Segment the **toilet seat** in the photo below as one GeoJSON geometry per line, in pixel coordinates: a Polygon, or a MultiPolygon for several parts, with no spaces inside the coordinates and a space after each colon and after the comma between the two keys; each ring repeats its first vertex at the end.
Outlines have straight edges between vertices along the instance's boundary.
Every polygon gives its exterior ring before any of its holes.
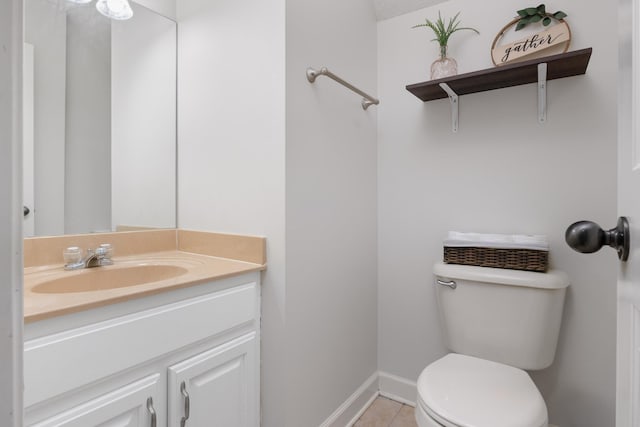
{"type": "Polygon", "coordinates": [[[418,380],[418,406],[433,419],[445,427],[546,427],[548,422],[546,406],[538,390],[527,373],[517,368],[494,362],[469,356],[451,353],[431,364],[424,369],[418,380]]]}

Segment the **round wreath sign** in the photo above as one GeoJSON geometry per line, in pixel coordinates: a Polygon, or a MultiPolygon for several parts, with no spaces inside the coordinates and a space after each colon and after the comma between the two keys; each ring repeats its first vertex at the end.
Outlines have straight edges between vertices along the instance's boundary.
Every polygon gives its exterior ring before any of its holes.
{"type": "Polygon", "coordinates": [[[536,7],[526,8],[518,11],[518,16],[511,21],[500,30],[493,41],[491,49],[492,62],[497,66],[525,59],[532,55],[541,56],[539,53],[551,47],[558,47],[564,45],[563,53],[568,51],[571,40],[571,30],[564,18],[568,15],[561,11],[550,13],[546,12],[545,5],[542,4],[536,7]],[[497,45],[512,28],[517,32],[530,24],[538,24],[542,31],[529,34],[526,38],[498,46],[497,45]]]}

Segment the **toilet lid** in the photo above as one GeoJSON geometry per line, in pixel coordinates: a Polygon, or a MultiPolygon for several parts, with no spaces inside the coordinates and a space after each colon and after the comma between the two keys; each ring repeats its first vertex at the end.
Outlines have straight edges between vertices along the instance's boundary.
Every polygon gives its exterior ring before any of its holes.
{"type": "Polygon", "coordinates": [[[517,368],[486,360],[452,353],[445,356],[425,368],[417,381],[419,404],[431,415],[446,426],[461,427],[536,427],[547,426],[547,411],[546,406],[538,390],[526,372],[517,368]]]}

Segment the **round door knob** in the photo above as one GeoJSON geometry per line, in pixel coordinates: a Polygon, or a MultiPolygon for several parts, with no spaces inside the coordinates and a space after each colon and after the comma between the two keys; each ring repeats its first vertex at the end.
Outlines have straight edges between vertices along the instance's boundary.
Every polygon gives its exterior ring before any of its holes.
{"type": "Polygon", "coordinates": [[[589,221],[579,221],[569,226],[566,231],[565,238],[567,244],[575,250],[582,253],[592,253],[598,251],[602,246],[606,245],[616,249],[620,260],[625,261],[628,259],[630,243],[629,230],[629,225],[626,217],[620,217],[616,227],[610,230],[605,231],[596,223],[589,221]]]}
{"type": "Polygon", "coordinates": [[[29,215],[30,211],[30,210],[27,206],[23,206],[23,216],[25,217],[29,215]]]}

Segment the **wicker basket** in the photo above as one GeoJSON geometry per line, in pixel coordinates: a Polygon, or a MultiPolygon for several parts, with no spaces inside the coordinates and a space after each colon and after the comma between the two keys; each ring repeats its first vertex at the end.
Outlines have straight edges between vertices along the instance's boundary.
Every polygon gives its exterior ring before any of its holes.
{"type": "Polygon", "coordinates": [[[546,272],[548,267],[548,251],[541,250],[521,249],[505,249],[474,247],[450,247],[444,246],[444,263],[500,268],[522,270],[541,272],[546,272]]]}

